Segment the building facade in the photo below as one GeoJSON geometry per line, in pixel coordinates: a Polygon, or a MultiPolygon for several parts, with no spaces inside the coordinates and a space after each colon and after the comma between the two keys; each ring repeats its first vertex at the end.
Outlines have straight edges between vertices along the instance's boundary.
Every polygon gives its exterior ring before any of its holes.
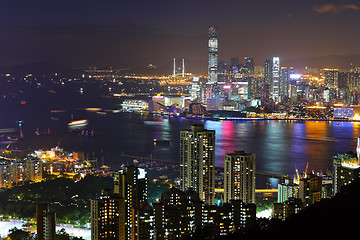
{"type": "Polygon", "coordinates": [[[190,130],[181,130],[180,135],[180,189],[184,191],[191,189],[199,193],[200,199],[201,200],[208,204],[214,204],[215,192],[215,130],[206,130],[203,125],[193,125],[190,130]]]}
{"type": "Polygon", "coordinates": [[[102,195],[97,199],[91,200],[91,233],[92,239],[111,239],[134,240],[149,239],[150,229],[148,221],[147,221],[149,217],[146,210],[148,208],[147,199],[147,174],[145,169],[134,166],[128,166],[115,174],[114,181],[114,190],[104,190],[102,195]]]}
{"type": "Polygon", "coordinates": [[[208,49],[208,83],[215,83],[217,82],[218,64],[218,38],[217,27],[215,26],[210,26],[209,29],[208,49]]]}
{"type": "Polygon", "coordinates": [[[224,159],[224,202],[229,202],[232,200],[241,200],[245,203],[255,203],[255,153],[246,153],[242,151],[232,153],[225,154],[224,159]]]}

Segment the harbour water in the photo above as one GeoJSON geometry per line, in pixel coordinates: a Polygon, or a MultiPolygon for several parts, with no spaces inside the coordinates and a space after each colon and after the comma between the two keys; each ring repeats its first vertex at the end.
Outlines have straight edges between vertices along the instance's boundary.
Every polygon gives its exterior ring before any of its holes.
{"type": "MultiPolygon", "coordinates": [[[[301,173],[309,163],[308,171],[325,172],[332,169],[332,156],[337,154],[356,150],[356,139],[360,131],[360,122],[327,122],[317,121],[301,122],[270,120],[250,121],[213,121],[191,120],[172,117],[163,118],[159,116],[111,111],[119,108],[122,99],[111,97],[106,90],[92,86],[84,86],[82,95],[76,89],[61,87],[50,92],[46,89],[25,89],[22,98],[26,99],[27,104],[19,104],[17,99],[5,99],[0,102],[0,129],[15,128],[14,135],[19,134],[17,121],[21,120],[21,129],[24,136],[23,140],[11,144],[9,148],[30,149],[49,148],[58,145],[68,151],[81,151],[86,152],[89,159],[96,155],[101,164],[105,164],[117,170],[122,164],[132,163],[132,159],[122,157],[121,154],[156,158],[179,162],[179,134],[181,129],[189,128],[194,123],[203,123],[207,129],[216,131],[216,166],[222,167],[224,154],[239,150],[256,153],[256,171],[275,174],[287,174],[291,176],[295,173],[295,166],[301,173]],[[96,132],[97,136],[84,136],[79,133],[70,133],[66,125],[70,120],[88,119],[89,123],[88,127],[96,132]],[[170,144],[154,144],[154,139],[164,140],[170,144]],[[50,130],[50,134],[38,135],[34,133],[38,130],[44,132],[50,130]]],[[[267,187],[269,182],[276,188],[276,181],[272,179],[266,179],[258,178],[257,187],[267,187]]],[[[3,143],[0,148],[5,148],[8,144],[3,143]]]]}

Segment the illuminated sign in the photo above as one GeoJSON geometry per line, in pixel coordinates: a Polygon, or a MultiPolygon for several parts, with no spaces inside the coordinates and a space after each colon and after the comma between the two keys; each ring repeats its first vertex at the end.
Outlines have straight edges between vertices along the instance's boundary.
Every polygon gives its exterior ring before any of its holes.
{"type": "Polygon", "coordinates": [[[334,108],[334,118],[353,118],[354,114],[354,109],[352,108],[334,108]]]}
{"type": "Polygon", "coordinates": [[[290,74],[290,79],[293,80],[299,80],[301,78],[301,74],[290,74]]]}
{"type": "Polygon", "coordinates": [[[138,168],[138,179],[145,179],[146,177],[146,173],[145,169],[141,168],[138,168]]]}

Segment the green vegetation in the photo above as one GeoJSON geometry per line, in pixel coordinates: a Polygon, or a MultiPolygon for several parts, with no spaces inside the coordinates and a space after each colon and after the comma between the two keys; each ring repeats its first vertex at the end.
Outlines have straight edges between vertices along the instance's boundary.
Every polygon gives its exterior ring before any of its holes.
{"type": "MultiPolygon", "coordinates": [[[[9,234],[6,239],[11,240],[31,240],[36,239],[36,235],[20,229],[17,229],[16,227],[10,230],[9,229],[9,234]]],[[[81,237],[73,237],[68,234],[65,230],[66,229],[62,229],[56,232],[56,239],[59,240],[83,240],[83,238],[81,237]]]]}
{"type": "MultiPolygon", "coordinates": [[[[12,217],[29,220],[35,219],[36,207],[36,202],[45,202],[50,204],[50,210],[56,213],[56,217],[57,223],[68,223],[76,225],[84,225],[90,221],[90,199],[94,199],[101,195],[101,189],[113,189],[113,178],[88,175],[83,179],[76,181],[63,177],[53,179],[37,183],[26,182],[20,186],[15,186],[8,189],[2,189],[0,192],[0,215],[4,218],[12,217]]],[[[149,190],[148,197],[149,203],[153,203],[160,198],[162,193],[170,188],[169,184],[157,183],[149,181],[148,186],[149,190]]]]}
{"type": "Polygon", "coordinates": [[[59,223],[67,223],[84,225],[89,221],[90,213],[89,207],[90,205],[90,199],[95,198],[101,194],[101,190],[105,188],[113,188],[113,179],[109,177],[101,177],[89,175],[77,182],[66,178],[57,178],[52,180],[36,183],[26,183],[22,186],[18,186],[8,189],[3,189],[0,193],[0,214],[4,217],[10,216],[23,219],[34,219],[36,210],[36,202],[46,202],[50,204],[50,210],[56,213],[57,221],[59,223]]]}

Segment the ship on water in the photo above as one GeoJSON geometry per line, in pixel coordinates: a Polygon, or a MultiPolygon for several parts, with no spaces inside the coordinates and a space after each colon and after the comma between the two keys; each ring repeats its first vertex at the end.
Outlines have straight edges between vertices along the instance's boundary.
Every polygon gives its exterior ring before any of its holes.
{"type": "Polygon", "coordinates": [[[88,124],[88,120],[86,119],[81,119],[83,120],[78,120],[72,121],[68,123],[68,127],[70,131],[79,131],[85,129],[88,124]]]}

